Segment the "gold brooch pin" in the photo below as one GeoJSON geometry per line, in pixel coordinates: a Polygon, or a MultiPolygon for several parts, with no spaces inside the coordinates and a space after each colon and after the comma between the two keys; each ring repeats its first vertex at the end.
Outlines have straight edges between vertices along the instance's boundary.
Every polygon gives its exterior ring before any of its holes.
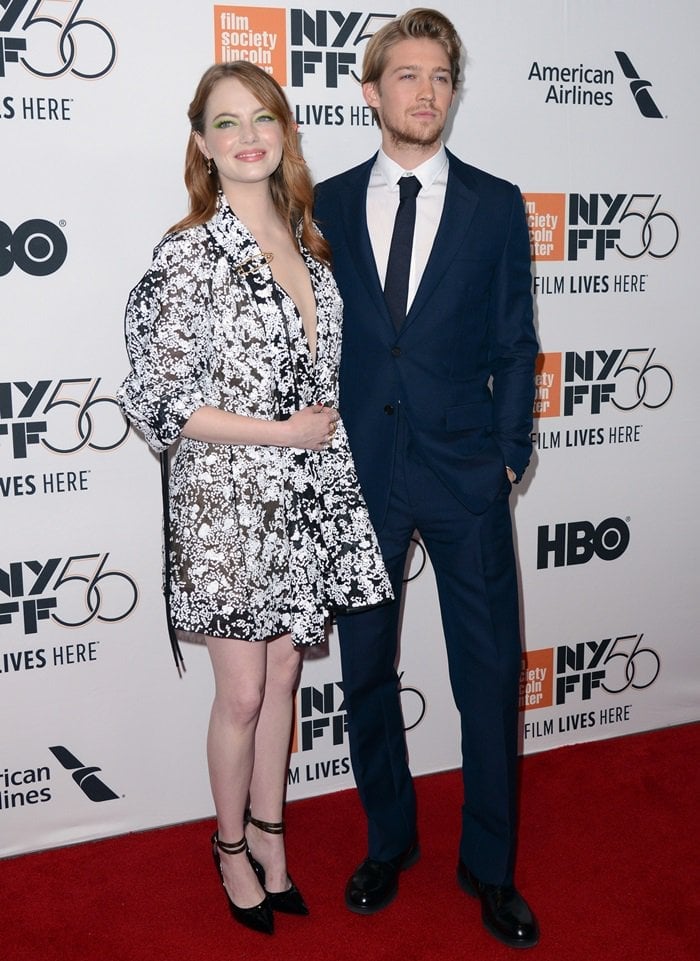
{"type": "Polygon", "coordinates": [[[244,273],[256,270],[261,266],[259,263],[262,259],[266,265],[270,264],[274,257],[274,252],[261,252],[261,254],[257,254],[250,257],[239,264],[236,265],[235,269],[244,273]]]}

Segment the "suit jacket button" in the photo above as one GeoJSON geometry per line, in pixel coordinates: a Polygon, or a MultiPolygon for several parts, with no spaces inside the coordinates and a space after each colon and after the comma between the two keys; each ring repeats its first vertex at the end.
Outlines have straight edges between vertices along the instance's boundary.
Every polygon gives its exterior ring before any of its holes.
{"type": "Polygon", "coordinates": [[[384,410],[385,414],[389,415],[393,415],[394,413],[394,409],[393,405],[389,404],[388,404],[384,406],[384,410]]]}
{"type": "Polygon", "coordinates": [[[402,355],[401,354],[401,348],[397,346],[396,346],[391,349],[391,352],[392,356],[397,358],[402,355]]]}

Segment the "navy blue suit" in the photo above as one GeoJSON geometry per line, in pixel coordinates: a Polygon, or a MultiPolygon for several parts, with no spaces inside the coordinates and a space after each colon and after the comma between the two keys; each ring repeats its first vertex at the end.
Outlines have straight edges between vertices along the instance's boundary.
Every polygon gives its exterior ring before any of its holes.
{"type": "MultiPolygon", "coordinates": [[[[315,217],[332,248],[334,271],[345,305],[339,405],[370,513],[398,599],[412,531],[419,530],[435,571],[452,688],[460,714],[465,795],[459,856],[483,882],[499,884],[512,881],[516,831],[517,702],[521,650],[517,587],[506,465],[520,478],[530,458],[536,339],[533,326],[529,239],[522,199],[516,186],[465,164],[448,152],[449,170],[443,214],[426,268],[405,321],[397,332],[392,323],[377,274],[366,223],[366,191],[374,159],[318,185],[315,217]]],[[[407,761],[395,666],[400,600],[380,608],[338,618],[353,773],[369,820],[369,856],[381,860],[393,858],[408,846],[416,832],[415,796],[407,761]]]]}

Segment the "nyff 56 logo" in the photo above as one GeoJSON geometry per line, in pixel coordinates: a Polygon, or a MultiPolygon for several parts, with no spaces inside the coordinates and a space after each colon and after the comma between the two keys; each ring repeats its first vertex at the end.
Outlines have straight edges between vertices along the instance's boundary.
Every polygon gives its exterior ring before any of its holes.
{"type": "Polygon", "coordinates": [[[643,645],[644,633],[605,638],[599,641],[580,642],[573,646],[563,645],[556,648],[556,704],[563,704],[572,694],[578,694],[582,700],[590,700],[595,689],[600,689],[609,694],[620,694],[631,688],[639,690],[650,686],[656,679],[660,670],[660,659],[657,652],[643,645]]]}
{"type": "Polygon", "coordinates": [[[395,18],[395,13],[377,13],[351,12],[346,14],[333,10],[317,10],[312,14],[303,9],[291,9],[290,14],[291,64],[291,84],[294,88],[303,86],[308,75],[321,76],[327,88],[337,88],[341,76],[351,76],[358,82],[360,77],[356,69],[362,60],[362,51],[358,50],[384,23],[395,18]]]}
{"type": "Polygon", "coordinates": [[[601,348],[580,353],[572,351],[562,353],[548,352],[539,355],[536,363],[534,417],[571,416],[577,413],[598,415],[606,405],[623,412],[631,412],[638,408],[657,409],[665,405],[673,393],[673,378],[669,370],[656,359],[656,347],[633,348],[601,348]]]}
{"type": "MultiPolygon", "coordinates": [[[[344,744],[347,733],[347,714],[342,681],[324,683],[322,688],[307,686],[301,688],[297,695],[298,715],[292,737],[292,753],[311,751],[319,743],[336,747],[344,744]]],[[[421,690],[403,684],[403,673],[399,676],[401,701],[405,731],[411,730],[422,722],[426,710],[426,699],[421,690]]]]}
{"type": "Polygon", "coordinates": [[[5,76],[8,65],[19,64],[36,77],[51,79],[69,74],[79,78],[93,80],[105,76],[112,68],[116,60],[117,50],[115,40],[109,29],[90,15],[89,8],[93,6],[92,0],[0,0],[0,7],[4,12],[0,18],[0,78],[5,76]]]}
{"type": "Polygon", "coordinates": [[[81,555],[73,555],[66,558],[55,557],[42,560],[14,561],[0,565],[0,626],[21,625],[26,636],[38,633],[41,621],[50,620],[63,627],[74,628],[82,627],[96,619],[103,622],[116,622],[128,617],[138,602],[137,584],[128,573],[108,567],[110,552],[81,555]]]}
{"type": "Polygon", "coordinates": [[[114,398],[98,394],[101,377],[93,378],[63,378],[57,381],[41,380],[34,383],[22,381],[0,383],[0,453],[9,440],[14,459],[27,459],[30,447],[38,444],[56,454],[76,453],[86,447],[94,451],[103,452],[114,450],[122,444],[130,429],[114,398]]]}
{"type": "Polygon", "coordinates": [[[347,723],[342,682],[324,683],[322,689],[310,686],[302,687],[298,693],[299,711],[299,718],[293,734],[292,753],[312,750],[317,739],[325,739],[334,746],[343,745],[347,728],[347,723]]]}
{"type": "Polygon", "coordinates": [[[648,193],[600,193],[585,194],[531,193],[523,194],[530,233],[531,251],[534,261],[605,261],[611,252],[624,258],[634,260],[646,255],[656,259],[666,258],[675,251],[679,238],[679,229],[675,217],[661,207],[662,194],[648,193]]]}
{"type": "Polygon", "coordinates": [[[520,707],[525,711],[565,704],[572,696],[584,701],[591,700],[596,690],[611,695],[618,695],[632,689],[642,690],[651,686],[659,675],[661,662],[658,653],[646,644],[643,631],[635,634],[612,636],[601,639],[561,645],[553,649],[526,651],[523,656],[520,689],[520,707]]]}

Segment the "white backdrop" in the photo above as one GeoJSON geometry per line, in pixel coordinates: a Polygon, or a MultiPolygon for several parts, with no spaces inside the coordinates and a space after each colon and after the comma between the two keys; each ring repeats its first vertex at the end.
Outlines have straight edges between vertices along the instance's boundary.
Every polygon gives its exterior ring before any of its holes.
{"type": "MultiPolygon", "coordinates": [[[[273,70],[285,87],[303,134],[304,150],[317,180],[367,158],[379,143],[355,79],[366,40],[384,19],[411,6],[344,5],[341,10],[152,0],[148,5],[106,0],[0,0],[0,183],[0,286],[3,338],[0,379],[0,856],[211,815],[204,746],[212,684],[205,649],[185,647],[187,673],[179,679],[170,655],[160,592],[161,510],[157,461],[127,428],[112,398],[127,368],[122,329],[123,305],[159,237],[186,209],[182,172],[189,102],[200,74],[216,58],[248,56],[273,70]]],[[[456,22],[470,55],[447,143],[458,156],[518,183],[525,197],[533,235],[533,282],[541,343],[534,464],[513,498],[523,596],[523,753],[695,720],[699,713],[696,630],[700,603],[695,563],[699,523],[691,501],[698,475],[698,314],[692,299],[700,208],[694,161],[699,143],[693,66],[699,13],[693,0],[566,3],[562,0],[446,0],[439,7],[456,22]]],[[[419,774],[459,764],[457,722],[449,691],[432,575],[418,544],[410,566],[402,645],[403,698],[413,770],[419,774]]],[[[331,634],[327,651],[304,664],[289,782],[289,799],[351,787],[337,641],[331,634]]]]}

